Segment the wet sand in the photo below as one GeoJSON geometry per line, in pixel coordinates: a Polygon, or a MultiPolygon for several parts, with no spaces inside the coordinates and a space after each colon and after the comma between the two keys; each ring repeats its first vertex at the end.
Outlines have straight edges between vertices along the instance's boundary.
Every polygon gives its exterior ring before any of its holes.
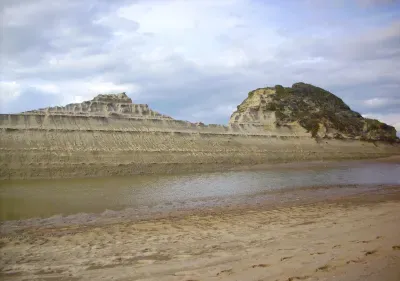
{"type": "Polygon", "coordinates": [[[400,155],[393,155],[389,156],[367,159],[349,159],[344,161],[340,159],[325,160],[321,160],[298,162],[285,162],[272,164],[268,163],[249,166],[242,166],[230,169],[233,171],[254,170],[280,170],[285,169],[294,170],[292,169],[301,170],[313,168],[319,168],[338,167],[347,165],[350,163],[354,164],[383,163],[400,163],[400,155]]]}
{"type": "Polygon", "coordinates": [[[105,225],[50,227],[33,227],[11,234],[2,234],[0,239],[1,251],[1,279],[6,280],[172,280],[176,281],[203,280],[355,280],[400,280],[400,186],[391,186],[384,192],[352,195],[321,199],[317,202],[306,201],[273,206],[256,205],[205,211],[133,222],[117,222],[105,225]]]}
{"type": "Polygon", "coordinates": [[[236,208],[245,204],[271,204],[276,202],[280,205],[289,201],[317,201],[326,198],[333,199],[337,197],[373,192],[385,185],[400,185],[400,158],[396,156],[383,159],[342,161],[294,163],[280,164],[257,171],[239,171],[169,175],[134,175],[127,177],[117,177],[40,180],[22,180],[0,181],[0,234],[7,230],[29,226],[42,225],[98,224],[102,221],[119,218],[123,220],[142,219],[150,219],[159,214],[164,215],[173,212],[190,212],[213,208],[236,208]]]}

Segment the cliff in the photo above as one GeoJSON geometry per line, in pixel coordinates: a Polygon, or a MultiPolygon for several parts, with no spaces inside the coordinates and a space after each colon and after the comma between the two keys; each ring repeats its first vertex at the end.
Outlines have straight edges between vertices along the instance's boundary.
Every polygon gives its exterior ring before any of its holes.
{"type": "Polygon", "coordinates": [[[400,145],[392,143],[392,128],[377,121],[369,121],[354,113],[339,99],[331,94],[320,100],[302,89],[299,93],[295,86],[282,92],[280,87],[258,89],[252,92],[233,115],[228,126],[218,125],[207,125],[177,120],[152,110],[147,105],[136,104],[124,93],[113,95],[99,95],[92,100],[58,107],[52,107],[15,114],[0,114],[0,179],[56,178],[69,177],[86,177],[151,173],[163,173],[217,171],[256,166],[268,163],[313,160],[346,159],[383,157],[400,153],[400,145]],[[344,123],[342,128],[336,123],[341,117],[354,123],[344,123]],[[308,124],[308,119],[311,124],[318,124],[318,130],[308,124]],[[329,114],[337,115],[334,120],[329,114]],[[318,137],[317,142],[311,135],[318,137]],[[305,115],[308,110],[311,114],[305,115]]]}
{"type": "Polygon", "coordinates": [[[274,131],[282,127],[299,130],[304,130],[315,138],[357,139],[371,141],[386,141],[393,142],[397,141],[396,132],[395,128],[388,125],[372,119],[364,118],[358,113],[352,110],[339,98],[333,94],[323,89],[309,84],[301,83],[297,83],[290,87],[283,87],[279,85],[272,87],[258,89],[250,92],[248,96],[231,116],[230,124],[250,124],[262,127],[266,130],[274,131]]]}
{"type": "Polygon", "coordinates": [[[142,118],[153,118],[172,119],[171,117],[163,115],[150,109],[147,104],[133,104],[132,100],[124,92],[118,94],[98,95],[93,100],[80,103],[69,104],[65,106],[50,107],[42,109],[23,112],[24,115],[31,114],[60,115],[83,116],[125,117],[127,118],[131,117],[142,118]]]}

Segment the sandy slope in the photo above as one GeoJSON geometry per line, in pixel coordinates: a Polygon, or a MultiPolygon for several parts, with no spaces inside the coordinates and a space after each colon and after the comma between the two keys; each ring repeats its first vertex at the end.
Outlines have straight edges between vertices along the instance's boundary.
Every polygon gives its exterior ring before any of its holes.
{"type": "Polygon", "coordinates": [[[377,202],[366,200],[348,201],[344,200],[333,203],[321,203],[310,205],[301,205],[268,210],[264,209],[241,211],[231,211],[218,214],[195,214],[182,218],[169,218],[133,223],[119,223],[107,226],[77,227],[71,226],[59,229],[33,229],[16,236],[1,237],[1,277],[5,280],[180,280],[357,280],[400,280],[400,202],[397,195],[377,202]]]}

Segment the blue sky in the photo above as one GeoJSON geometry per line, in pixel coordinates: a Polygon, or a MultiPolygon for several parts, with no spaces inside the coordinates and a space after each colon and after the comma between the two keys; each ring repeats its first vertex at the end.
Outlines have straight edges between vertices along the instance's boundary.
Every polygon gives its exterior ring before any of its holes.
{"type": "Polygon", "coordinates": [[[278,84],[288,86],[300,81],[320,86],[338,95],[355,110],[366,116],[379,119],[400,128],[400,2],[392,0],[340,0],[334,1],[312,0],[265,1],[257,0],[85,0],[1,0],[0,85],[0,113],[11,113],[48,106],[88,100],[99,94],[125,91],[137,103],[148,103],[151,108],[175,118],[196,122],[227,124],[231,113],[250,91],[256,88],[278,84]]]}

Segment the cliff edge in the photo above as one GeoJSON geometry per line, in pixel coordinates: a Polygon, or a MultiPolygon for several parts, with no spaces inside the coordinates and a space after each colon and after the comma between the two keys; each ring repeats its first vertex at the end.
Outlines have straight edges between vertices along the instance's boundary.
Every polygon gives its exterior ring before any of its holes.
{"type": "Polygon", "coordinates": [[[394,128],[375,120],[366,119],[346,106],[342,100],[330,93],[314,86],[302,83],[297,83],[290,88],[284,88],[280,86],[258,89],[249,93],[249,95],[232,115],[229,126],[187,122],[174,119],[150,109],[147,104],[136,104],[124,93],[113,95],[99,95],[88,101],[24,112],[19,114],[0,114],[0,179],[63,178],[162,173],[221,171],[252,167],[269,163],[323,160],[356,159],[384,157],[400,154],[400,145],[392,141],[397,141],[394,128]]]}
{"type": "Polygon", "coordinates": [[[121,117],[123,118],[136,117],[149,118],[172,119],[171,117],[159,113],[150,109],[147,104],[133,104],[132,99],[127,96],[125,92],[117,94],[102,94],[98,95],[91,100],[80,103],[75,103],[64,106],[49,107],[41,109],[24,112],[21,114],[34,114],[57,115],[93,116],[121,117]]]}
{"type": "Polygon", "coordinates": [[[394,127],[373,119],[364,118],[358,113],[352,110],[338,97],[328,91],[310,84],[300,83],[292,84],[292,87],[284,87],[280,85],[273,87],[260,88],[250,92],[247,97],[237,108],[230,118],[230,124],[250,124],[258,126],[267,131],[274,131],[282,127],[299,130],[302,128],[316,138],[357,139],[371,141],[383,141],[394,142],[398,140],[396,136],[396,131],[394,127]]]}

